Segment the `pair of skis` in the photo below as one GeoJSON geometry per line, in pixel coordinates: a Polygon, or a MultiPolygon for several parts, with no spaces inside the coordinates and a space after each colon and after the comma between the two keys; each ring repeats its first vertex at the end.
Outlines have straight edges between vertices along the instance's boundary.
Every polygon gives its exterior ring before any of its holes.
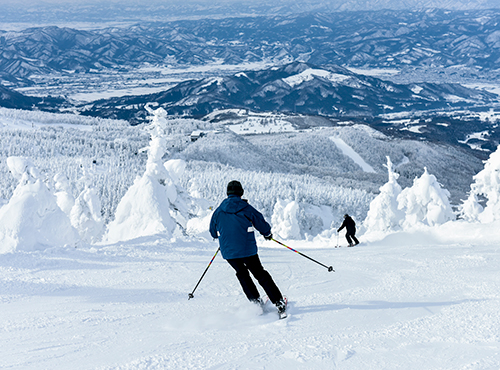
{"type": "MultiPolygon", "coordinates": [[[[272,307],[271,308],[272,303],[266,296],[266,300],[261,304],[262,314],[263,315],[272,312],[276,310],[276,308],[272,307]]],[[[283,309],[281,309],[277,308],[278,311],[277,311],[279,319],[283,319],[287,318],[288,314],[287,313],[287,306],[288,302],[287,297],[283,297],[283,300],[285,305],[283,309]]]]}

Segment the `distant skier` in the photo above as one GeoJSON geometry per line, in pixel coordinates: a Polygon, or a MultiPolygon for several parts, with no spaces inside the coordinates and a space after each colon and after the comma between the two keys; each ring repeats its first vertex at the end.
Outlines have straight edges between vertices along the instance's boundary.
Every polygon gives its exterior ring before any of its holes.
{"type": "Polygon", "coordinates": [[[346,238],[350,247],[359,244],[358,240],[355,236],[356,230],[355,221],[347,214],[344,215],[344,220],[341,226],[336,232],[340,232],[345,226],[346,230],[346,238]],[[353,240],[354,242],[356,244],[353,244],[353,240]]]}
{"type": "Polygon", "coordinates": [[[267,241],[272,239],[271,227],[265,220],[263,215],[241,198],[244,192],[241,183],[237,181],[230,181],[227,187],[227,197],[219,206],[212,215],[209,231],[213,238],[218,239],[222,256],[233,268],[245,294],[250,301],[264,306],[263,302],[249,272],[254,276],[265,291],[272,303],[276,305],[281,316],[286,312],[286,304],[280,291],[274,282],[271,276],[262,266],[257,253],[257,246],[254,231],[254,227],[262,234],[267,241]]]}

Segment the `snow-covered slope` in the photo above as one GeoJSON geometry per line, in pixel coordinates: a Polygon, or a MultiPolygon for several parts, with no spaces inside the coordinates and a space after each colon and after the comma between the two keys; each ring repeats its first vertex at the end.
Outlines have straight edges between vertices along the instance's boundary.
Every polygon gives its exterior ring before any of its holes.
{"type": "Polygon", "coordinates": [[[0,110],[2,200],[0,204],[0,240],[10,248],[0,253],[0,367],[22,369],[293,369],[495,369],[500,366],[499,223],[491,216],[498,208],[498,151],[491,155],[486,165],[465,151],[446,145],[391,138],[367,126],[348,124],[263,134],[240,135],[229,129],[230,123],[169,118],[164,110],[148,107],[153,123],[146,127],[129,127],[124,122],[36,112],[0,110]],[[278,321],[275,311],[261,316],[260,309],[246,300],[230,266],[217,256],[195,293],[193,289],[218,247],[207,232],[212,209],[223,199],[228,180],[240,179],[250,203],[262,211],[272,224],[275,237],[319,263],[293,252],[276,243],[257,237],[262,261],[289,301],[289,318],[278,321]],[[488,197],[483,224],[477,205],[463,210],[469,221],[454,220],[448,200],[449,194],[438,181],[453,189],[455,196],[472,188],[470,203],[488,197]],[[363,224],[367,211],[386,206],[396,195],[399,211],[397,227],[370,230],[373,223],[363,224]],[[343,232],[336,233],[345,211],[356,218],[361,245],[347,249],[343,232]],[[378,187],[387,181],[388,169],[391,186],[385,186],[382,200],[371,205],[378,187]],[[147,231],[139,221],[165,221],[162,228],[147,231]],[[110,237],[99,242],[95,240],[103,231],[97,227],[106,227],[110,237]],[[205,132],[192,142],[191,131],[205,132]],[[17,152],[33,160],[13,157],[17,152]],[[101,213],[95,211],[101,200],[101,213]]]}
{"type": "MultiPolygon", "coordinates": [[[[288,117],[280,115],[233,116],[227,112],[226,120],[221,120],[223,112],[207,121],[180,119],[169,119],[168,124],[175,133],[168,138],[168,152],[164,158],[175,158],[187,160],[186,170],[179,180],[182,186],[196,197],[206,199],[213,207],[222,199],[224,186],[235,177],[245,181],[246,194],[268,217],[272,216],[276,200],[299,201],[302,205],[302,232],[315,235],[331,227],[328,219],[347,211],[362,219],[366,216],[369,202],[387,180],[385,167],[386,157],[390,155],[400,176],[399,183],[404,187],[411,186],[414,178],[420,176],[426,167],[451,194],[452,204],[456,206],[466,197],[473,176],[483,168],[481,160],[470,153],[450,145],[410,140],[392,139],[364,125],[346,124],[331,126],[333,122],[305,117],[288,117]],[[237,129],[247,124],[261,134],[239,135],[235,132],[247,133],[237,129]],[[331,138],[346,144],[352,151],[344,155],[331,138]],[[204,132],[204,136],[193,142],[189,136],[194,131],[204,132]],[[313,207],[324,207],[331,209],[326,213],[313,207]]],[[[62,115],[4,109],[0,111],[0,126],[2,139],[0,146],[0,197],[6,203],[19,183],[9,172],[4,160],[10,156],[25,156],[31,159],[51,188],[57,188],[56,175],[69,180],[68,194],[75,200],[88,187],[95,189],[102,203],[102,214],[105,225],[115,218],[116,207],[137,176],[142,176],[146,169],[146,155],[144,149],[148,146],[149,134],[141,127],[129,127],[125,122],[90,118],[68,114],[62,115]]]]}
{"type": "Polygon", "coordinates": [[[3,368],[28,369],[159,369],[347,369],[351,370],[382,369],[497,369],[500,365],[500,316],[499,235],[491,235],[492,226],[458,224],[411,234],[397,234],[376,242],[361,239],[363,244],[354,248],[335,248],[336,238],[321,243],[293,242],[290,246],[328,265],[333,265],[336,271],[330,273],[324,268],[272,242],[259,241],[261,260],[289,300],[289,318],[280,321],[274,312],[261,316],[258,308],[246,300],[229,265],[218,255],[190,301],[188,297],[217,248],[216,243],[191,240],[173,242],[155,237],[132,242],[81,248],[54,248],[41,252],[23,252],[0,256],[0,338],[2,345],[0,363],[3,368]]]}

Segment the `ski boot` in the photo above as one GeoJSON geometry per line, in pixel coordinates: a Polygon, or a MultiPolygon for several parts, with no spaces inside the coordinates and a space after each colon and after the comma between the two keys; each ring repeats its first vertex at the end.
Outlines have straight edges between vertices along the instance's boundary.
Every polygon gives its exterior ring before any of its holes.
{"type": "Polygon", "coordinates": [[[283,299],[280,300],[280,301],[276,303],[276,306],[278,310],[279,318],[282,319],[286,318],[287,316],[287,311],[286,313],[287,306],[287,302],[283,299]]]}

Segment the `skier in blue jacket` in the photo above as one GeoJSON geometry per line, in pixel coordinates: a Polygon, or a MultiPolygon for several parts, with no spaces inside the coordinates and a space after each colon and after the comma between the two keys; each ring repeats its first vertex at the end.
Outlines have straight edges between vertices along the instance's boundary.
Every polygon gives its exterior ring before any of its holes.
{"type": "Polygon", "coordinates": [[[247,298],[252,302],[263,305],[263,302],[249,272],[253,275],[265,291],[272,303],[276,305],[280,313],[287,309],[282,295],[269,273],[262,266],[257,253],[257,246],[254,231],[255,229],[261,233],[267,241],[272,239],[271,227],[265,220],[263,215],[241,198],[244,192],[241,183],[237,181],[230,181],[227,187],[227,197],[219,206],[212,215],[209,232],[214,239],[219,239],[220,250],[223,257],[235,270],[238,279],[247,298]]]}

